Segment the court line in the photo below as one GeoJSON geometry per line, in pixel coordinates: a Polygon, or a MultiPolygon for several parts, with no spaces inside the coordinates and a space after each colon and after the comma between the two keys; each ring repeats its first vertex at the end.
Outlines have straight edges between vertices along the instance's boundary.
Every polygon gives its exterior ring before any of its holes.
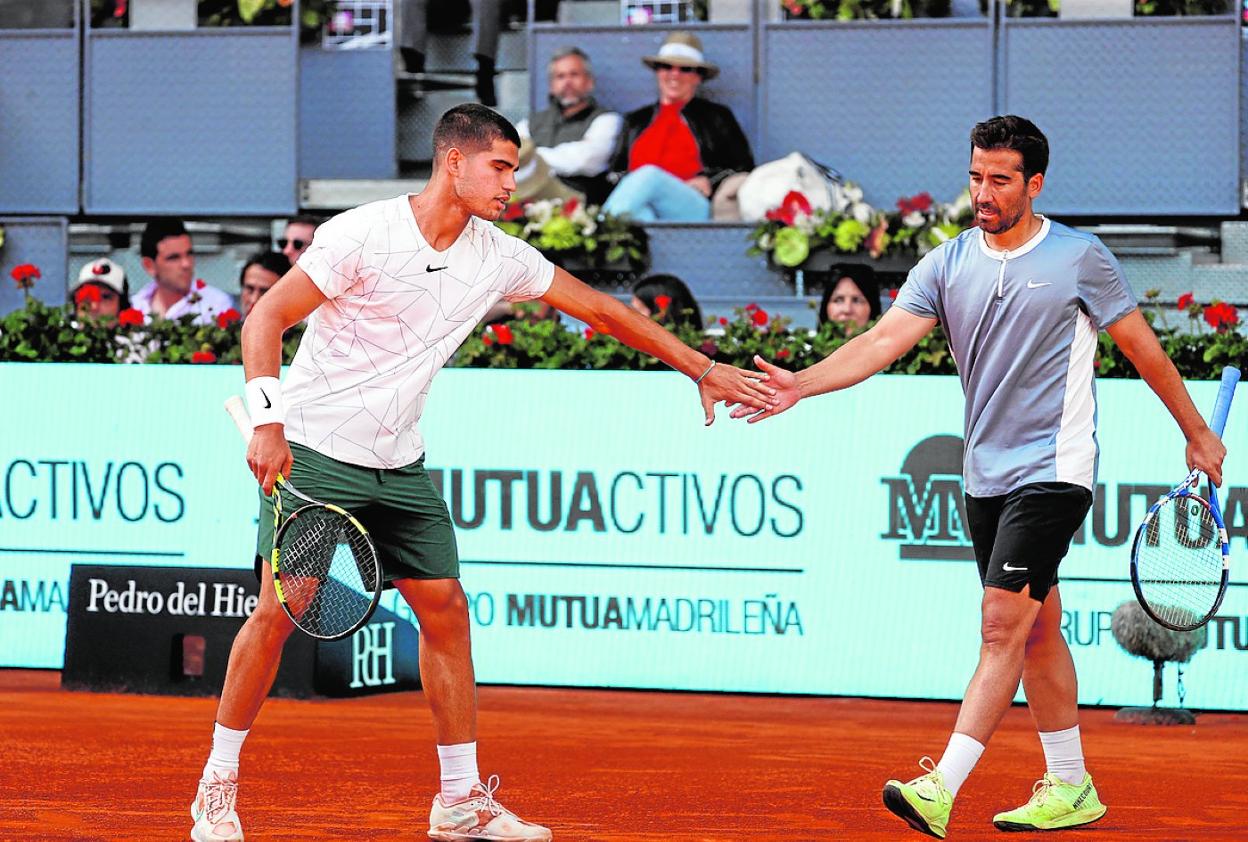
{"type": "Polygon", "coordinates": [[[806,572],[804,568],[734,567],[718,566],[627,564],[619,564],[591,562],[525,561],[517,560],[461,560],[460,564],[469,565],[559,567],[591,569],[650,570],[707,572],[801,574],[806,572]]]}
{"type": "Polygon", "coordinates": [[[0,547],[0,553],[21,554],[43,554],[66,555],[101,556],[182,558],[187,554],[181,551],[118,550],[81,549],[65,548],[38,548],[0,547]]]}

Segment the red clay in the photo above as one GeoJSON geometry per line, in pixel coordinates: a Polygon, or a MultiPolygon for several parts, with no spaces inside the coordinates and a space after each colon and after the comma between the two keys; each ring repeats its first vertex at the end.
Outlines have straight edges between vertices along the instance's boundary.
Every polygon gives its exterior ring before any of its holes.
{"type": "MultiPolygon", "coordinates": [[[[487,687],[480,690],[482,771],[502,776],[501,800],[522,815],[552,826],[556,840],[639,842],[670,840],[924,840],[883,809],[879,794],[885,779],[918,775],[917,758],[940,753],[957,707],[943,703],[487,687]]],[[[189,803],[208,748],[216,700],[63,692],[54,673],[0,672],[0,840],[187,840],[189,803]]],[[[423,840],[438,774],[428,710],[420,693],[344,701],[269,700],[244,750],[239,806],[249,840],[423,840]]],[[[998,834],[989,824],[995,811],[1022,803],[1042,770],[1042,754],[1027,712],[1012,710],[958,800],[949,840],[1065,840],[1198,842],[1248,839],[1248,716],[1204,715],[1193,729],[1129,726],[1113,723],[1111,710],[1085,710],[1082,721],[1086,752],[1109,814],[1091,830],[1044,834],[998,834]]]]}

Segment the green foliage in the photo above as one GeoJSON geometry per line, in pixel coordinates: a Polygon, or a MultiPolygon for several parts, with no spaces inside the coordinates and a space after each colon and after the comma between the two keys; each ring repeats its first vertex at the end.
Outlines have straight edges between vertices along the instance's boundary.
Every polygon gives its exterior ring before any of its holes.
{"type": "Polygon", "coordinates": [[[647,262],[647,242],[644,229],[627,218],[604,214],[598,206],[586,206],[576,200],[554,200],[535,201],[509,207],[496,225],[507,234],[528,242],[558,265],[575,268],[584,267],[599,269],[626,264],[632,271],[641,271],[647,262]]]}
{"type": "Polygon", "coordinates": [[[902,0],[898,14],[894,14],[895,8],[893,0],[780,0],[788,18],[820,20],[828,19],[845,20],[898,18],[903,19],[943,17],[950,16],[951,0],[902,0]]]}

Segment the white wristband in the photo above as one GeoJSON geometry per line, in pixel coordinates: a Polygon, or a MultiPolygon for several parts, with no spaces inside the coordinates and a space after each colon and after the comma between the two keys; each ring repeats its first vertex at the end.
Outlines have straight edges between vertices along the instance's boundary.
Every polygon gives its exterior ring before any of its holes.
{"type": "Polygon", "coordinates": [[[253,424],[253,428],[272,423],[284,424],[284,409],[279,378],[268,376],[254,378],[246,382],[245,391],[249,413],[253,424]]]}

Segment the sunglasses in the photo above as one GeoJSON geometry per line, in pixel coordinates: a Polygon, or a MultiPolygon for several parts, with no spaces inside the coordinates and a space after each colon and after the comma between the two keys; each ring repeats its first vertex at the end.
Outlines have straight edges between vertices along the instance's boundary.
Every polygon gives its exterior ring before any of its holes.
{"type": "Polygon", "coordinates": [[[279,249],[285,249],[289,243],[297,250],[303,250],[308,244],[308,242],[300,239],[295,239],[291,240],[286,238],[280,238],[275,241],[279,249]]]}
{"type": "Polygon", "coordinates": [[[664,63],[655,63],[653,66],[656,71],[671,70],[676,70],[685,74],[697,74],[701,75],[703,71],[701,68],[686,66],[675,65],[664,63]]]}

